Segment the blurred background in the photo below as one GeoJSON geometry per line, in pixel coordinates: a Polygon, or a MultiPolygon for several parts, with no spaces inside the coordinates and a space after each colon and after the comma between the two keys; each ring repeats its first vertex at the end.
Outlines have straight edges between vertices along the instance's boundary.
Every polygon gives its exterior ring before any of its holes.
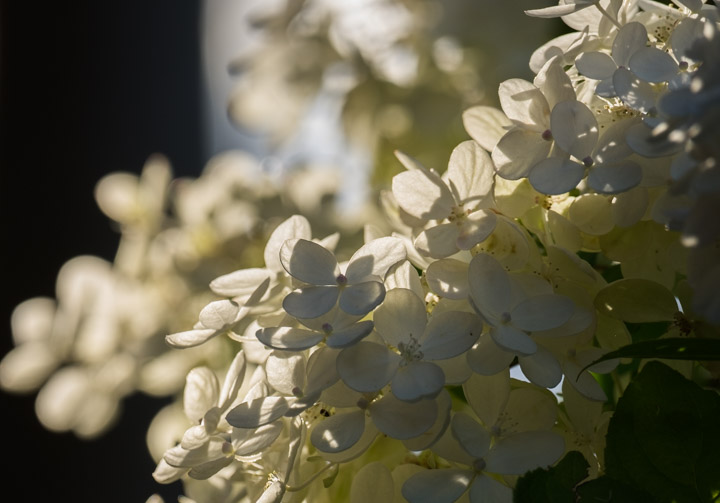
{"type": "MultiPolygon", "coordinates": [[[[312,1],[192,0],[37,2],[1,1],[0,6],[0,257],[3,274],[0,314],[0,358],[13,348],[9,321],[14,306],[30,297],[54,296],[56,272],[70,258],[86,253],[113,261],[120,234],[95,203],[93,189],[101,176],[118,170],[139,173],[150,154],[161,153],[168,158],[176,176],[197,177],[213,154],[241,147],[252,154],[264,170],[284,172],[295,169],[334,166],[346,181],[341,188],[356,202],[370,194],[366,186],[385,184],[400,168],[391,153],[396,147],[443,171],[452,148],[467,137],[462,127],[461,110],[475,104],[496,104],[497,84],[510,77],[533,78],[526,64],[534,49],[562,31],[561,23],[526,18],[521,10],[549,5],[554,1],[497,2],[490,0],[402,1],[358,0],[312,1]]],[[[19,493],[23,502],[67,495],[72,501],[141,502],[155,492],[174,502],[181,485],[160,486],[150,477],[155,466],[144,443],[148,423],[166,400],[136,394],[126,400],[118,424],[94,441],[79,440],[73,433],[48,433],[34,414],[34,393],[19,395],[0,392],[1,427],[10,441],[2,458],[7,494],[19,493]]]]}

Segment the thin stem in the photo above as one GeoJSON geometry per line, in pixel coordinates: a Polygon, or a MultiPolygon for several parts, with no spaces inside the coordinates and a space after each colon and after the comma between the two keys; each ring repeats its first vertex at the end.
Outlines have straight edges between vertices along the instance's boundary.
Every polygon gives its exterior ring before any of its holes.
{"type": "Polygon", "coordinates": [[[307,480],[298,486],[294,486],[286,485],[286,491],[291,492],[296,492],[305,489],[309,485],[323,473],[329,469],[338,467],[338,463],[334,463],[328,462],[326,465],[313,475],[307,480]]]}
{"type": "Polygon", "coordinates": [[[608,18],[613,24],[615,26],[619,29],[623,28],[622,27],[616,19],[612,16],[610,14],[607,10],[602,7],[599,1],[595,3],[596,8],[601,12],[601,14],[608,18]]]}

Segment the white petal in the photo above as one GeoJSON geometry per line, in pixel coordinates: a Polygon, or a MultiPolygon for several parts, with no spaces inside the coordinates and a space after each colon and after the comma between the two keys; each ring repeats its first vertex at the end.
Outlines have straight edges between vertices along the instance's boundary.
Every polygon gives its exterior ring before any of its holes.
{"type": "Polygon", "coordinates": [[[349,503],[361,503],[391,501],[394,493],[394,482],[390,471],[382,462],[376,461],[364,465],[362,468],[353,475],[349,498],[349,503]]]}
{"type": "Polygon", "coordinates": [[[180,445],[184,450],[193,450],[201,447],[209,441],[210,437],[204,425],[195,425],[185,431],[181,440],[180,445]]]}
{"type": "Polygon", "coordinates": [[[188,473],[188,476],[196,480],[207,480],[219,471],[233,462],[233,457],[220,457],[195,466],[194,465],[188,473]]]}
{"type": "Polygon", "coordinates": [[[457,240],[460,234],[460,230],[456,223],[444,223],[427,229],[420,233],[414,242],[415,248],[422,254],[434,258],[445,258],[458,252],[457,240]]]}
{"type": "Polygon", "coordinates": [[[284,427],[282,421],[278,421],[262,426],[256,429],[246,429],[234,428],[232,434],[232,442],[235,449],[234,455],[239,456],[249,456],[260,453],[271,445],[283,431],[284,427]]]}
{"type": "Polygon", "coordinates": [[[497,220],[496,214],[492,211],[488,210],[476,210],[465,218],[456,241],[457,248],[464,250],[469,250],[477,244],[483,241],[494,231],[497,220]]]}
{"type": "Polygon", "coordinates": [[[240,309],[238,305],[234,302],[229,300],[222,300],[212,302],[202,309],[199,315],[199,320],[205,328],[219,330],[224,328],[231,324],[235,321],[240,309]]]}
{"type": "Polygon", "coordinates": [[[389,350],[384,346],[373,342],[361,341],[353,346],[346,348],[337,356],[337,371],[342,379],[351,389],[361,392],[372,392],[380,390],[390,381],[397,370],[400,358],[397,354],[389,350]]]}
{"type": "Polygon", "coordinates": [[[516,306],[511,312],[511,321],[514,326],[522,330],[529,331],[535,331],[546,330],[558,327],[568,321],[573,315],[575,308],[574,302],[570,298],[560,295],[548,294],[534,296],[527,299],[516,306]]]}
{"type": "Polygon", "coordinates": [[[547,7],[539,9],[526,10],[525,14],[534,17],[549,18],[562,17],[586,8],[592,6],[595,2],[591,0],[575,0],[575,1],[559,5],[547,7]]]}
{"type": "Polygon", "coordinates": [[[404,446],[411,451],[420,451],[428,449],[432,446],[442,437],[450,423],[450,414],[452,406],[452,398],[447,390],[443,389],[437,397],[436,400],[438,407],[438,412],[436,420],[432,427],[422,434],[411,439],[402,440],[404,446]]]}
{"type": "Polygon", "coordinates": [[[482,375],[488,376],[496,374],[509,367],[515,356],[514,352],[505,351],[495,343],[492,337],[488,333],[479,339],[478,344],[471,349],[467,354],[467,361],[472,370],[482,375]]]}
{"type": "Polygon", "coordinates": [[[548,126],[550,111],[546,98],[540,90],[530,82],[516,78],[503,81],[499,87],[498,94],[503,111],[510,120],[526,129],[539,133],[543,132],[548,126]]]}
{"type": "Polygon", "coordinates": [[[183,405],[186,416],[194,423],[198,423],[209,409],[217,404],[219,393],[219,383],[213,371],[206,367],[196,367],[189,372],[186,378],[186,382],[183,395],[183,405]]]}
{"type": "Polygon", "coordinates": [[[501,325],[490,330],[490,333],[496,344],[507,351],[513,352],[522,355],[532,355],[537,349],[537,344],[524,332],[511,326],[501,325]]]}
{"type": "Polygon", "coordinates": [[[634,152],[627,144],[625,138],[630,127],[639,122],[639,119],[626,119],[614,123],[605,129],[597,144],[593,157],[596,163],[601,164],[623,160],[634,152]]]}
{"type": "MultiPolygon", "coordinates": [[[[641,122],[634,125],[629,128],[626,135],[626,140],[631,149],[644,157],[664,157],[672,155],[682,150],[683,144],[658,139],[653,137],[651,128],[641,122]]],[[[671,96],[676,93],[670,93],[665,96],[671,96]]]]}
{"type": "Polygon", "coordinates": [[[606,98],[612,98],[618,96],[614,88],[612,76],[608,78],[602,80],[596,85],[595,92],[598,96],[606,98]]]}
{"type": "Polygon", "coordinates": [[[199,329],[197,330],[193,330],[167,335],[164,340],[171,346],[175,348],[187,348],[200,345],[221,333],[213,329],[199,329]]]}
{"type": "Polygon", "coordinates": [[[335,453],[324,452],[323,457],[324,459],[333,463],[344,463],[355,459],[361,456],[364,452],[368,450],[375,440],[379,433],[377,429],[369,418],[365,415],[364,429],[361,436],[353,445],[341,452],[335,453]]]}
{"type": "Polygon", "coordinates": [[[480,147],[475,141],[469,140],[459,144],[453,151],[450,158],[447,171],[449,184],[456,195],[458,203],[470,204],[475,208],[479,202],[487,199],[493,188],[494,166],[487,152],[480,147]]]}
{"type": "Polygon", "coordinates": [[[280,260],[287,273],[301,281],[314,285],[336,285],[336,279],[340,272],[337,261],[332,253],[318,244],[304,239],[293,239],[285,242],[282,246],[280,252],[280,260]]]}
{"type": "Polygon", "coordinates": [[[439,412],[435,400],[424,399],[413,403],[402,401],[396,398],[392,394],[388,394],[378,401],[371,403],[368,408],[373,422],[380,431],[393,438],[401,440],[413,438],[427,431],[434,423],[439,412]]]}
{"type": "Polygon", "coordinates": [[[523,373],[532,383],[548,389],[553,388],[559,384],[562,378],[562,370],[558,361],[549,351],[539,346],[537,352],[532,355],[518,358],[523,373]]]}
{"type": "Polygon", "coordinates": [[[280,250],[284,242],[291,239],[301,239],[312,240],[311,228],[309,222],[304,216],[298,215],[294,215],[283,222],[275,229],[269,238],[265,247],[264,254],[265,265],[269,271],[279,272],[283,270],[280,260],[280,250]]]}
{"type": "Polygon", "coordinates": [[[465,299],[468,295],[468,264],[455,259],[447,258],[432,262],[428,267],[425,274],[428,285],[431,291],[440,296],[455,300],[460,300],[465,299]]]}
{"type": "Polygon", "coordinates": [[[580,393],[587,398],[595,401],[602,402],[606,401],[607,397],[603,389],[594,377],[587,371],[580,372],[581,367],[573,362],[569,361],[564,361],[562,365],[563,371],[566,376],[566,380],[580,393]]]}
{"type": "Polygon", "coordinates": [[[667,53],[654,47],[643,47],[634,53],[629,62],[629,67],[631,71],[640,78],[648,82],[655,83],[665,82],[679,72],[678,65],[672,57],[667,53]]]}
{"type": "Polygon", "coordinates": [[[276,350],[271,353],[265,362],[265,371],[268,384],[283,395],[292,395],[295,388],[303,389],[306,372],[306,365],[305,357],[302,353],[298,353],[276,350]]]}
{"type": "Polygon", "coordinates": [[[555,57],[547,61],[539,71],[534,80],[534,85],[542,91],[547,101],[550,111],[559,102],[576,99],[576,95],[570,79],[563,68],[562,63],[563,57],[555,57]]]}
{"type": "Polygon", "coordinates": [[[511,308],[510,303],[512,299],[511,283],[508,274],[498,261],[489,255],[482,253],[475,256],[469,264],[469,280],[470,292],[474,305],[483,317],[494,322],[499,318],[502,313],[511,308]]]}
{"type": "Polygon", "coordinates": [[[371,333],[374,327],[373,321],[366,320],[351,325],[348,327],[335,331],[325,340],[328,347],[338,349],[347,347],[354,344],[371,333]]]}
{"type": "Polygon", "coordinates": [[[386,293],[383,283],[376,281],[366,281],[361,283],[349,285],[340,291],[339,306],[345,313],[353,315],[364,316],[374,309],[383,302],[386,293]]]}
{"type": "Polygon", "coordinates": [[[186,450],[179,445],[167,451],[163,457],[168,464],[179,467],[189,467],[201,464],[208,461],[224,457],[222,450],[224,439],[217,437],[212,437],[208,442],[198,449],[186,450]]]}
{"type": "Polygon", "coordinates": [[[631,22],[624,25],[618,32],[613,43],[612,54],[614,60],[617,66],[627,67],[631,56],[638,50],[645,47],[647,42],[647,32],[645,26],[638,22],[631,22]]]}
{"type": "Polygon", "coordinates": [[[424,171],[415,170],[402,172],[392,178],[392,192],[401,208],[414,217],[427,220],[443,218],[450,214],[455,202],[450,190],[438,175],[424,171]]]}
{"type": "Polygon", "coordinates": [[[470,503],[512,503],[513,499],[513,492],[511,488],[496,480],[487,475],[481,474],[475,479],[470,488],[469,497],[470,495],[470,503]]]}
{"type": "Polygon", "coordinates": [[[575,199],[570,207],[568,215],[570,221],[578,227],[583,232],[593,235],[602,235],[612,230],[614,225],[610,200],[607,196],[592,193],[582,195],[575,199]]]}
{"type": "Polygon", "coordinates": [[[679,61],[686,61],[689,63],[695,63],[686,55],[687,51],[691,48],[695,41],[701,38],[704,26],[704,24],[700,19],[688,17],[683,19],[677,24],[672,32],[670,41],[675,58],[679,61]]]}
{"type": "Polygon", "coordinates": [[[506,364],[503,372],[496,373],[495,375],[489,376],[474,374],[463,385],[463,390],[468,403],[484,425],[490,428],[495,425],[507,403],[510,392],[510,373],[506,364]]]}
{"type": "Polygon", "coordinates": [[[558,415],[558,406],[557,397],[550,391],[536,386],[517,383],[517,387],[512,389],[499,424],[503,429],[503,436],[507,436],[521,431],[550,430],[555,426],[558,415]]]}
{"type": "Polygon", "coordinates": [[[453,503],[466,492],[475,475],[473,471],[456,469],[434,469],[432,470],[424,470],[410,477],[404,484],[402,488],[402,496],[411,503],[453,503]]]}
{"type": "Polygon", "coordinates": [[[551,119],[551,129],[554,140],[562,149],[581,160],[591,154],[597,142],[599,134],[597,122],[594,115],[585,104],[578,101],[566,101],[558,103],[552,110],[551,119]]]}
{"type": "Polygon", "coordinates": [[[308,360],[307,369],[307,392],[310,393],[325,389],[335,384],[339,378],[336,366],[336,362],[339,351],[326,347],[322,347],[314,351],[308,360]]]}
{"type": "Polygon", "coordinates": [[[450,358],[462,354],[475,344],[483,330],[483,324],[482,319],[473,313],[453,311],[445,311],[432,317],[423,336],[420,340],[422,351],[426,360],[438,360],[450,358]]]}
{"type": "Polygon", "coordinates": [[[304,319],[311,319],[316,318],[330,311],[335,305],[338,299],[340,292],[339,288],[335,286],[310,286],[292,292],[285,297],[282,305],[286,312],[294,317],[304,319]]]}
{"type": "Polygon", "coordinates": [[[219,396],[218,403],[222,408],[226,407],[226,402],[234,400],[236,395],[244,380],[246,368],[245,350],[239,350],[230,365],[227,372],[219,396]]]}
{"type": "Polygon", "coordinates": [[[548,61],[557,56],[565,58],[571,58],[575,57],[578,50],[582,49],[584,41],[585,43],[589,30],[580,30],[582,31],[567,33],[559,36],[547,42],[535,50],[530,57],[529,67],[536,75],[548,61]]]}
{"type": "Polygon", "coordinates": [[[47,297],[35,297],[22,302],[15,307],[12,312],[10,322],[13,342],[18,347],[24,343],[32,341],[41,341],[46,340],[50,337],[57,308],[55,300],[47,297]]]}
{"type": "Polygon", "coordinates": [[[263,281],[271,277],[270,270],[259,268],[250,268],[236,271],[232,273],[221,276],[213,280],[210,284],[210,289],[215,293],[222,296],[234,297],[250,295],[263,281]]]}
{"type": "Polygon", "coordinates": [[[650,84],[637,78],[631,71],[624,68],[620,68],[614,73],[613,80],[613,86],[618,97],[628,106],[643,113],[648,113],[655,108],[657,99],[657,93],[650,84]]]}
{"type": "Polygon", "coordinates": [[[423,297],[425,294],[418,272],[409,260],[405,260],[393,266],[389,271],[385,279],[386,291],[394,289],[402,288],[412,290],[418,297],[423,297]]]}
{"type": "MultiPolygon", "coordinates": [[[[499,176],[506,179],[515,180],[525,177],[533,166],[547,157],[550,151],[552,143],[543,139],[541,135],[536,132],[520,128],[516,128],[505,134],[498,143],[492,153],[492,159],[496,167],[499,176]]],[[[549,130],[549,120],[547,125],[549,130]]]]}
{"type": "Polygon", "coordinates": [[[575,188],[585,175],[585,167],[576,162],[556,157],[550,157],[535,165],[529,172],[528,178],[533,187],[539,192],[549,195],[557,195],[566,193],[575,188]]]}
{"type": "Polygon", "coordinates": [[[311,348],[320,342],[324,339],[324,335],[314,331],[290,327],[271,327],[258,330],[256,334],[259,341],[268,346],[275,349],[290,350],[298,351],[311,348]]]}
{"type": "Polygon", "coordinates": [[[363,246],[357,251],[352,256],[347,267],[345,274],[349,283],[354,283],[362,281],[371,276],[383,279],[390,268],[407,257],[405,245],[401,239],[393,237],[383,237],[372,241],[363,246]]]}
{"type": "Polygon", "coordinates": [[[468,415],[462,412],[458,412],[453,415],[451,423],[452,433],[464,450],[474,458],[482,458],[487,454],[490,447],[491,439],[490,433],[483,427],[468,415]]]}
{"type": "Polygon", "coordinates": [[[230,410],[226,416],[226,421],[231,425],[238,428],[256,428],[273,422],[281,417],[288,411],[289,407],[287,398],[278,396],[270,396],[255,399],[248,402],[245,402],[230,410]]]}
{"type": "Polygon", "coordinates": [[[546,467],[556,462],[562,455],[565,449],[564,439],[554,432],[544,431],[532,431],[521,433],[501,439],[495,444],[485,459],[487,464],[486,468],[488,472],[509,475],[519,475],[536,468],[546,467]]]}
{"type": "Polygon", "coordinates": [[[642,187],[637,187],[626,192],[616,195],[612,201],[612,209],[613,219],[616,225],[620,227],[629,227],[639,222],[646,212],[649,204],[649,197],[648,190],[642,187]]]}
{"type": "Polygon", "coordinates": [[[586,52],[576,59],[575,64],[579,72],[586,77],[597,80],[603,80],[612,76],[617,66],[613,59],[607,53],[595,52],[586,52]]]}
{"type": "Polygon", "coordinates": [[[419,339],[424,332],[427,322],[427,316],[424,302],[410,290],[404,289],[393,289],[388,292],[384,302],[376,311],[373,316],[376,329],[384,341],[390,345],[396,347],[402,342],[408,340],[410,336],[419,339]]]}
{"type": "Polygon", "coordinates": [[[638,164],[629,160],[599,165],[590,170],[588,177],[588,185],[596,191],[600,193],[609,194],[615,194],[627,191],[636,186],[642,181],[642,170],[638,164]]]}
{"type": "Polygon", "coordinates": [[[5,355],[0,363],[0,384],[6,391],[21,392],[27,392],[37,390],[61,362],[55,351],[47,344],[41,341],[30,341],[20,344],[5,355]]]}
{"type": "Polygon", "coordinates": [[[486,106],[475,106],[464,111],[462,117],[464,127],[470,136],[483,148],[489,152],[491,152],[500,139],[505,133],[512,123],[502,111],[494,107],[486,106]]]}
{"type": "Polygon", "coordinates": [[[434,398],[442,389],[445,383],[445,377],[443,371],[436,365],[430,362],[416,361],[404,366],[400,366],[394,376],[391,382],[391,388],[394,395],[399,399],[404,401],[413,402],[423,398],[434,398]]]}
{"type": "Polygon", "coordinates": [[[162,458],[152,474],[155,481],[161,484],[169,484],[178,480],[189,470],[186,468],[174,467],[170,465],[162,458]]]}
{"type": "Polygon", "coordinates": [[[315,426],[310,436],[311,444],[321,452],[334,453],[340,452],[350,448],[361,438],[365,429],[365,419],[363,411],[356,410],[351,412],[337,414],[325,419],[315,426]]]}
{"type": "Polygon", "coordinates": [[[459,385],[463,383],[472,375],[472,371],[467,362],[467,353],[463,353],[455,357],[441,360],[436,360],[433,362],[441,368],[444,372],[446,385],[459,385]]]}

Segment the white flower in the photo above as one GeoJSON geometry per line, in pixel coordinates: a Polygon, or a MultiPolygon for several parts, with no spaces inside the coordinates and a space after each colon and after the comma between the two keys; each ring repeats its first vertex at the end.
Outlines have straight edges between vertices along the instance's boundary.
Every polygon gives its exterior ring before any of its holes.
{"type": "MultiPolygon", "coordinates": [[[[515,180],[526,177],[534,166],[548,157],[554,145],[553,138],[557,134],[562,138],[568,138],[565,147],[575,146],[580,147],[587,139],[575,145],[575,139],[587,136],[587,121],[578,122],[573,120],[568,123],[557,120],[552,125],[550,116],[557,104],[565,102],[575,102],[576,98],[570,79],[560,65],[560,57],[554,57],[545,64],[532,83],[521,79],[509,79],[501,84],[498,93],[503,112],[514,125],[499,141],[492,152],[492,156],[498,175],[506,179],[515,180]]],[[[571,105],[577,109],[580,105],[571,105]]]]}
{"type": "MultiPolygon", "coordinates": [[[[517,277],[511,277],[494,258],[485,254],[477,254],[469,265],[469,278],[470,292],[474,307],[490,326],[490,336],[501,348],[523,355],[531,355],[537,351],[537,345],[527,332],[550,330],[561,326],[571,318],[575,310],[573,301],[565,296],[542,292],[532,295],[525,292],[517,277]]],[[[537,289],[537,283],[532,286],[537,289]]]]}
{"type": "Polygon", "coordinates": [[[442,178],[434,171],[426,168],[404,154],[395,153],[408,170],[393,177],[392,189],[399,206],[410,215],[422,221],[435,220],[437,225],[428,225],[417,237],[414,242],[415,247],[421,254],[435,258],[443,258],[454,254],[461,250],[468,250],[486,238],[494,229],[496,218],[492,211],[485,209],[492,204],[493,166],[488,154],[474,141],[465,141],[453,150],[446,174],[442,178]]]}
{"type": "Polygon", "coordinates": [[[352,345],[373,331],[373,321],[369,320],[358,321],[363,317],[359,315],[349,315],[336,306],[329,312],[319,317],[299,320],[308,329],[291,326],[265,327],[256,332],[257,339],[267,346],[275,349],[299,351],[311,348],[323,342],[330,348],[343,348],[352,345]]]}
{"type": "Polygon", "coordinates": [[[607,128],[598,140],[598,127],[592,112],[579,102],[561,102],[553,111],[553,121],[558,123],[583,122],[583,126],[578,126],[563,132],[568,134],[559,135],[563,128],[557,127],[552,130],[558,132],[554,140],[581,162],[561,157],[550,157],[539,163],[529,172],[528,179],[535,189],[542,193],[550,195],[559,195],[574,189],[587,174],[587,183],[596,193],[613,194],[627,191],[636,186],[642,181],[643,171],[638,163],[627,158],[633,153],[626,141],[627,131],[638,122],[631,120],[622,120],[607,128]],[[576,131],[582,128],[588,131],[581,145],[576,141],[576,131]]]}
{"type": "Polygon", "coordinates": [[[302,239],[294,239],[286,241],[280,251],[280,260],[286,271],[295,279],[307,285],[303,286],[287,295],[283,302],[283,307],[287,313],[296,318],[305,319],[317,318],[328,312],[337,304],[346,314],[364,316],[380,304],[385,297],[385,288],[382,281],[389,268],[406,257],[405,247],[399,238],[385,237],[373,241],[363,246],[351,257],[344,274],[340,273],[340,268],[336,259],[332,253],[318,244],[302,239]]]}
{"type": "Polygon", "coordinates": [[[444,371],[432,361],[453,358],[463,353],[473,345],[482,331],[482,320],[470,312],[446,311],[427,319],[424,302],[408,289],[395,289],[388,292],[384,303],[374,313],[375,326],[385,345],[372,342],[362,342],[343,350],[338,357],[338,372],[345,383],[353,389],[363,392],[372,392],[380,390],[389,382],[393,394],[401,400],[414,402],[422,398],[433,398],[439,394],[445,383],[444,371]]]}
{"type": "Polygon", "coordinates": [[[512,489],[487,474],[512,475],[520,475],[530,470],[550,465],[558,460],[565,450],[563,437],[553,432],[540,430],[523,432],[502,438],[493,443],[491,433],[467,414],[460,412],[454,415],[451,422],[452,435],[462,450],[456,461],[469,466],[469,469],[459,468],[440,469],[421,472],[409,478],[402,487],[402,495],[412,503],[452,503],[469,490],[469,498],[472,503],[489,502],[501,502],[510,503],[512,499],[512,489]]]}

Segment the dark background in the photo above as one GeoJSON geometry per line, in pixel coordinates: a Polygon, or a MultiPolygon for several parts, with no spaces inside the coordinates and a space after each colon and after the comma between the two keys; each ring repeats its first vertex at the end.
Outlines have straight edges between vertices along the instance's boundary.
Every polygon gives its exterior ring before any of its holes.
{"type": "MultiPolygon", "coordinates": [[[[89,0],[68,2],[0,1],[0,231],[0,262],[2,273],[2,298],[0,316],[0,357],[11,349],[9,318],[14,305],[33,296],[53,296],[57,271],[66,260],[81,254],[93,254],[112,261],[119,237],[95,203],[92,188],[105,173],[121,170],[139,173],[147,157],[156,151],[167,155],[177,175],[198,175],[206,160],[202,144],[199,26],[200,0],[89,0]]],[[[176,501],[180,483],[161,487],[150,477],[155,466],[145,447],[145,432],[152,417],[164,402],[138,395],[126,401],[119,425],[98,440],[85,442],[70,434],[53,434],[43,429],[34,414],[34,394],[18,396],[0,392],[3,493],[17,501],[42,501],[54,499],[77,502],[144,502],[154,491],[162,494],[167,502],[176,501]]]]}

